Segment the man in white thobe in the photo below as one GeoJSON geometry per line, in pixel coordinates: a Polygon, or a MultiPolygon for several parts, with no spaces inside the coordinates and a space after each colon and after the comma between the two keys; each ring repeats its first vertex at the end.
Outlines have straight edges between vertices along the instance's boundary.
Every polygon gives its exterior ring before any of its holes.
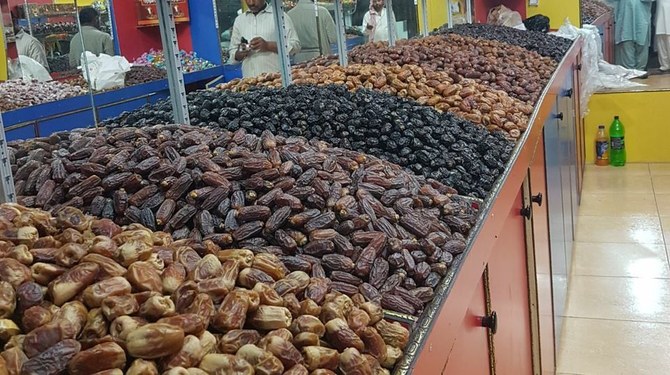
{"type": "Polygon", "coordinates": [[[654,0],[616,0],[615,25],[616,61],[617,64],[629,69],[646,70],[649,53],[649,47],[651,43],[651,5],[654,0]]]}
{"type": "Polygon", "coordinates": [[[670,71],[670,0],[657,0],[656,17],[656,44],[658,52],[658,57],[660,65],[660,69],[663,71],[670,71]]]}
{"type": "MultiPolygon", "coordinates": [[[[363,27],[369,42],[389,41],[389,32],[394,30],[389,30],[387,11],[384,0],[371,0],[370,9],[364,16],[363,21],[363,27]]],[[[392,24],[391,27],[395,28],[395,15],[391,9],[392,24]]]]}
{"type": "MultiPolygon", "coordinates": [[[[279,39],[276,30],[272,7],[267,4],[265,0],[245,0],[248,10],[235,19],[231,36],[230,49],[230,60],[234,63],[242,63],[242,69],[243,77],[254,77],[263,73],[274,72],[280,72],[280,61],[277,43],[279,39]]],[[[294,55],[300,51],[301,46],[290,17],[284,14],[289,54],[294,55]]]]}
{"type": "Polygon", "coordinates": [[[314,0],[299,0],[298,4],[292,9],[288,13],[295,27],[296,33],[300,41],[301,49],[294,59],[295,63],[302,63],[322,55],[331,55],[331,44],[336,43],[337,37],[335,23],[329,11],[324,7],[315,4],[314,0]]]}

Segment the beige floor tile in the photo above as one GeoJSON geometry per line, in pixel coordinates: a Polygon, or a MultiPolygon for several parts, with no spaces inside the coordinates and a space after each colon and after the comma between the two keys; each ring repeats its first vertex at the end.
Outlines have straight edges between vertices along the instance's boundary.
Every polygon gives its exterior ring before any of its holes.
{"type": "MultiPolygon", "coordinates": [[[[660,219],[662,227],[664,238],[669,241],[670,241],[670,215],[666,216],[661,216],[660,219]]],[[[670,242],[667,242],[666,244],[668,248],[668,252],[670,255],[670,242]]]]}
{"type": "Polygon", "coordinates": [[[670,193],[670,175],[661,176],[657,175],[652,177],[653,186],[655,194],[665,194],[670,193]]]}
{"type": "Polygon", "coordinates": [[[670,324],[596,320],[588,319],[566,318],[562,344],[558,354],[557,373],[604,375],[657,375],[670,373],[670,324]]]}
{"type": "Polygon", "coordinates": [[[670,323],[670,284],[667,279],[582,276],[573,276],[570,281],[566,311],[566,316],[571,317],[658,322],[670,323]]]}
{"type": "Polygon", "coordinates": [[[670,175],[670,163],[661,163],[659,164],[649,164],[650,171],[652,176],[661,175],[670,175]]]}
{"type": "Polygon", "coordinates": [[[658,209],[659,215],[662,216],[670,216],[670,194],[656,194],[655,197],[658,209]]]}
{"type": "Polygon", "coordinates": [[[580,215],[576,231],[576,241],[581,242],[649,243],[664,244],[661,228],[659,217],[631,217],[609,216],[592,216],[580,215]]]}
{"type": "Polygon", "coordinates": [[[619,174],[605,174],[587,173],[584,178],[583,194],[592,193],[597,194],[604,193],[628,193],[651,194],[654,192],[651,175],[619,174]]]}
{"type": "Polygon", "coordinates": [[[609,193],[601,192],[599,193],[583,193],[581,204],[579,211],[580,215],[595,216],[658,216],[658,211],[655,198],[650,194],[621,192],[623,193],[609,193]]]}
{"type": "Polygon", "coordinates": [[[661,244],[632,244],[610,243],[598,243],[576,242],[573,253],[573,271],[574,275],[590,276],[633,277],[662,278],[670,278],[670,268],[665,246],[661,244]]]}
{"type": "Polygon", "coordinates": [[[645,163],[629,163],[622,167],[616,167],[608,166],[602,167],[591,164],[587,164],[585,167],[585,175],[593,174],[604,175],[602,174],[619,175],[625,174],[628,175],[650,175],[649,164],[645,163]]]}

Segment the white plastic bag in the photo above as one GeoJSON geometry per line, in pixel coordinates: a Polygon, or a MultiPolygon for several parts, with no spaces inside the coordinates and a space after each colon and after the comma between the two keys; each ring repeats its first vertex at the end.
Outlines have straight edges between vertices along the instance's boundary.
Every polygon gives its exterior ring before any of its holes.
{"type": "Polygon", "coordinates": [[[573,26],[567,18],[564,23],[557,32],[551,34],[574,40],[580,36],[584,38],[584,44],[582,50],[582,68],[580,72],[580,104],[582,112],[582,118],[588,114],[588,104],[591,96],[597,91],[605,88],[610,89],[633,87],[645,85],[629,81],[629,79],[638,77],[643,75],[647,72],[635,71],[606,63],[603,58],[602,47],[602,43],[598,29],[592,25],[584,25],[584,29],[573,26]]]}
{"type": "Polygon", "coordinates": [[[9,79],[21,79],[27,82],[35,81],[42,82],[52,81],[52,78],[46,68],[45,68],[35,60],[27,56],[19,55],[18,59],[14,60],[9,66],[9,79]]]}
{"type": "Polygon", "coordinates": [[[124,87],[125,81],[125,74],[130,71],[131,65],[123,56],[111,56],[104,54],[97,56],[87,51],[86,54],[86,61],[84,61],[84,56],[82,56],[81,66],[83,71],[87,71],[89,81],[93,90],[103,90],[124,87]]]}

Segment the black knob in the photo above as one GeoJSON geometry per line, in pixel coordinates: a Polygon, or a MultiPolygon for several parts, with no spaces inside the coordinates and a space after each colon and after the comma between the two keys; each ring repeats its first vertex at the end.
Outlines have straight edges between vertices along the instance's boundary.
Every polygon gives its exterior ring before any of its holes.
{"type": "Polygon", "coordinates": [[[572,98],[574,92],[573,89],[569,89],[565,91],[565,96],[571,98],[572,98]]]}
{"type": "Polygon", "coordinates": [[[555,118],[556,118],[560,120],[563,120],[564,118],[564,116],[562,112],[557,114],[556,113],[555,118]]]}
{"type": "Polygon", "coordinates": [[[542,193],[538,193],[538,194],[531,197],[531,201],[538,204],[538,206],[542,206],[543,198],[543,197],[542,193]]]}
{"type": "Polygon", "coordinates": [[[481,323],[482,327],[486,327],[486,328],[490,329],[492,334],[496,334],[497,330],[498,321],[497,319],[497,315],[496,311],[492,311],[490,315],[482,318],[482,322],[481,323]]]}
{"type": "Polygon", "coordinates": [[[530,220],[532,216],[532,210],[531,206],[526,206],[521,209],[520,210],[520,214],[526,218],[526,219],[530,220]]]}

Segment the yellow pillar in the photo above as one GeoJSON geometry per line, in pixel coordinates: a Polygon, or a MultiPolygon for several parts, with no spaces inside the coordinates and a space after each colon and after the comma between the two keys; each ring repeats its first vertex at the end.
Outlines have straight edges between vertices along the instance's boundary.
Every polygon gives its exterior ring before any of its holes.
{"type": "Polygon", "coordinates": [[[7,80],[7,59],[6,50],[7,50],[4,38],[4,30],[1,21],[0,23],[0,81],[4,81],[7,80]]]}
{"type": "Polygon", "coordinates": [[[563,23],[566,17],[569,18],[571,24],[577,26],[581,26],[580,11],[580,0],[539,0],[539,6],[531,6],[527,5],[527,17],[539,14],[549,17],[551,22],[550,27],[553,29],[558,29],[563,23]]]}

